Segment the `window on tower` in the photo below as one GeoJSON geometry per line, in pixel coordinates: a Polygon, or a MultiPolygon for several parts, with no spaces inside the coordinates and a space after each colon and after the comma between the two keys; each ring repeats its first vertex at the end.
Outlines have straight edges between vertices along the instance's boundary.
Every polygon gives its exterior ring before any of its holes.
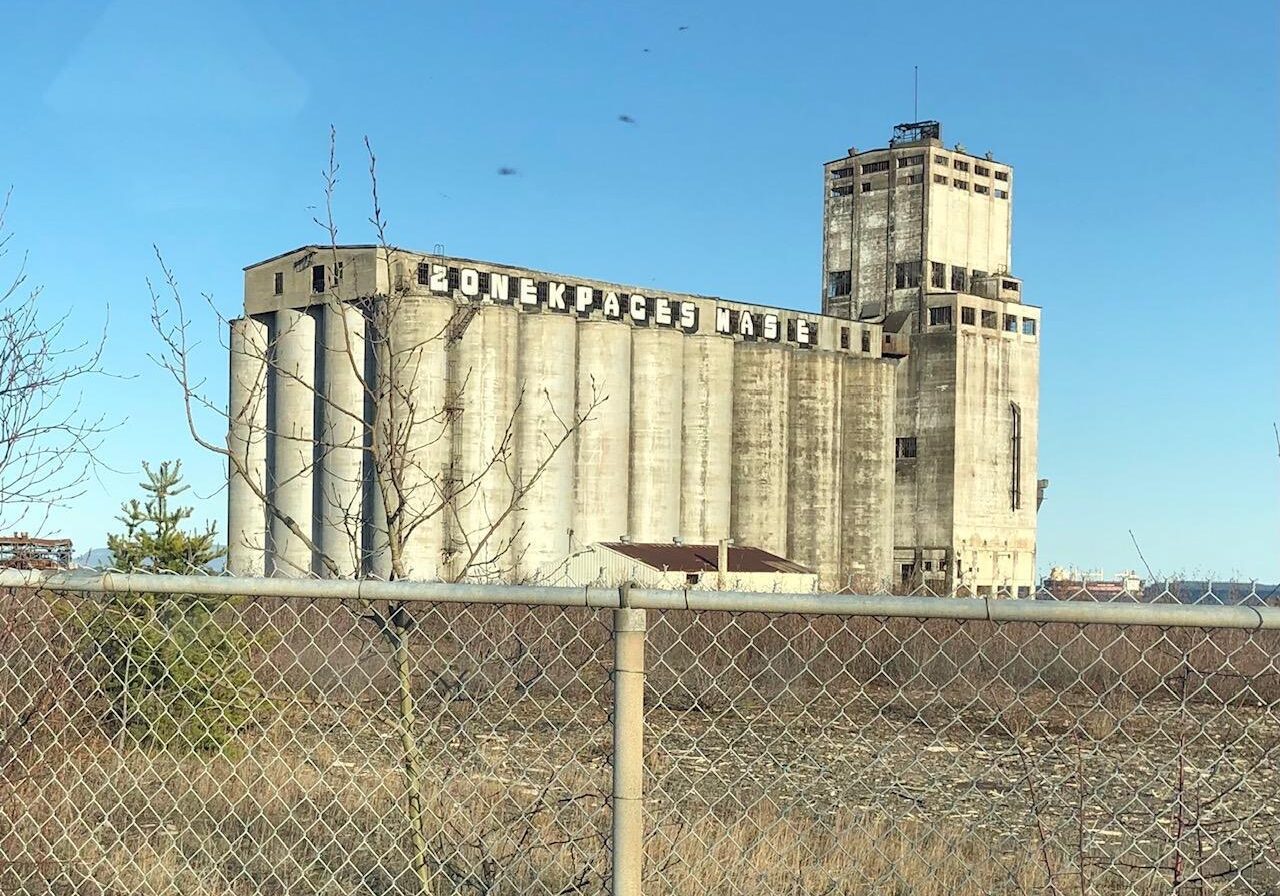
{"type": "Polygon", "coordinates": [[[941,165],[947,165],[949,161],[948,157],[944,155],[934,155],[934,163],[941,165]]]}
{"type": "Polygon", "coordinates": [[[915,288],[920,286],[922,261],[897,262],[895,266],[895,288],[915,288]]]}
{"type": "Polygon", "coordinates": [[[1020,407],[1015,403],[1011,403],[1011,439],[1010,443],[1011,479],[1010,489],[1011,503],[1011,510],[1016,511],[1021,507],[1021,491],[1020,487],[1021,471],[1021,444],[1022,432],[1020,407]]]}
{"type": "Polygon", "coordinates": [[[948,181],[948,179],[945,175],[935,174],[933,178],[935,183],[946,185],[948,181]]]}
{"type": "Polygon", "coordinates": [[[981,313],[981,325],[986,328],[995,329],[997,326],[997,312],[990,310],[983,310],[981,313]]]}
{"type": "Polygon", "coordinates": [[[956,171],[968,172],[970,169],[969,162],[958,159],[953,160],[953,166],[956,171]]]}
{"type": "Polygon", "coordinates": [[[951,290],[955,292],[966,292],[968,287],[967,276],[967,268],[956,266],[952,266],[951,271],[951,290]]]}
{"type": "Polygon", "coordinates": [[[872,188],[872,183],[869,181],[864,181],[861,185],[861,190],[863,193],[867,193],[871,192],[872,188]]]}
{"type": "Polygon", "coordinates": [[[994,192],[994,196],[999,199],[1008,199],[1008,192],[997,188],[994,192]]]}
{"type": "Polygon", "coordinates": [[[989,194],[989,189],[987,186],[980,184],[974,184],[973,188],[974,194],[989,194]]]}
{"type": "Polygon", "coordinates": [[[831,271],[828,275],[828,297],[832,297],[849,295],[851,291],[851,270],[843,270],[841,271],[831,271]]]}
{"type": "Polygon", "coordinates": [[[974,166],[974,174],[980,176],[989,176],[991,172],[989,168],[976,164],[974,166]]]}
{"type": "Polygon", "coordinates": [[[952,185],[957,188],[968,190],[969,186],[968,181],[960,179],[953,179],[952,185]]]}
{"type": "Polygon", "coordinates": [[[283,295],[284,279],[284,275],[281,271],[274,274],[274,279],[273,286],[275,295],[283,295]]]}
{"type": "Polygon", "coordinates": [[[1024,318],[1022,324],[1022,331],[1024,335],[1035,336],[1037,331],[1037,323],[1035,319],[1029,318],[1024,318]]]}
{"type": "Polygon", "coordinates": [[[931,287],[939,289],[945,289],[946,284],[945,279],[945,264],[938,262],[930,262],[930,283],[931,287]]]}
{"type": "Polygon", "coordinates": [[[951,326],[952,322],[952,310],[950,306],[941,306],[928,308],[929,314],[929,326],[951,326]]]}
{"type": "Polygon", "coordinates": [[[967,325],[974,325],[975,321],[975,309],[972,307],[961,307],[961,323],[967,325]]]}
{"type": "Polygon", "coordinates": [[[909,459],[917,457],[917,437],[898,437],[895,442],[895,457],[898,459],[909,459]]]}
{"type": "Polygon", "coordinates": [[[918,154],[912,156],[902,157],[898,159],[898,167],[903,168],[920,165],[922,165],[924,161],[924,154],[918,154]]]}
{"type": "Polygon", "coordinates": [[[863,329],[861,332],[861,351],[868,354],[871,350],[871,334],[869,330],[863,329]]]}
{"type": "Polygon", "coordinates": [[[1007,182],[1009,179],[1009,171],[996,170],[994,174],[995,179],[998,180],[1007,182]]]}
{"type": "Polygon", "coordinates": [[[324,293],[326,288],[326,274],[324,265],[315,265],[312,269],[312,292],[316,294],[324,293]]]}
{"type": "Polygon", "coordinates": [[[1004,324],[1003,329],[1008,332],[1017,332],[1018,328],[1018,318],[1014,315],[1004,315],[1003,322],[1004,324]]]}
{"type": "Polygon", "coordinates": [[[861,173],[865,175],[889,170],[889,160],[885,159],[880,161],[868,163],[861,166],[861,173]]]}

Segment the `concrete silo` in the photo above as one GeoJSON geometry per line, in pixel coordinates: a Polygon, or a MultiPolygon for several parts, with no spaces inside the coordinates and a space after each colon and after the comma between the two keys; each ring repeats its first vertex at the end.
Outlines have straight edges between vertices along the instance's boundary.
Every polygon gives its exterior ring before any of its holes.
{"type": "Polygon", "coordinates": [[[892,361],[848,355],[844,360],[841,425],[842,446],[840,570],[840,583],[861,590],[881,588],[890,582],[894,543],[894,458],[896,369],[892,361]]]}
{"type": "Polygon", "coordinates": [[[271,367],[269,381],[270,422],[267,447],[269,498],[276,510],[269,519],[271,573],[280,576],[309,576],[313,573],[312,551],[306,539],[313,538],[313,481],[315,449],[314,411],[315,407],[316,326],[314,317],[306,311],[282,309],[275,313],[271,329],[271,367]]]}
{"type": "Polygon", "coordinates": [[[575,420],[576,379],[573,367],[576,353],[576,319],[563,313],[522,314],[518,328],[518,386],[521,404],[516,416],[515,449],[517,480],[524,492],[519,501],[513,544],[517,579],[524,581],[549,578],[568,557],[573,519],[575,452],[572,433],[565,437],[575,420]]]}
{"type": "Polygon", "coordinates": [[[577,323],[577,405],[580,416],[594,405],[594,409],[577,434],[574,509],[574,547],[580,547],[599,541],[612,541],[629,532],[630,450],[632,337],[629,327],[613,322],[588,320],[577,323]]]}
{"type": "Polygon", "coordinates": [[[732,404],[734,340],[716,335],[693,335],[684,338],[681,470],[681,537],[692,543],[711,543],[730,536],[731,467],[733,408],[732,404]]]}
{"type": "Polygon", "coordinates": [[[360,307],[350,304],[331,303],[320,307],[319,313],[322,320],[317,438],[321,456],[317,471],[318,481],[316,515],[319,527],[318,546],[337,570],[318,562],[316,572],[326,576],[351,577],[360,567],[360,534],[363,528],[364,443],[366,430],[364,423],[365,387],[365,319],[360,307]]]}
{"type": "Polygon", "coordinates": [[[742,342],[737,344],[734,357],[731,528],[737,544],[762,548],[784,557],[787,549],[787,464],[789,408],[788,371],[790,353],[768,343],[742,342]]]}
{"type": "Polygon", "coordinates": [[[263,496],[266,488],[267,444],[267,400],[266,383],[268,330],[265,324],[253,318],[232,320],[230,327],[229,420],[228,449],[233,457],[229,462],[227,544],[227,567],[232,574],[259,576],[265,574],[266,540],[266,506],[263,496]]]}
{"type": "Polygon", "coordinates": [[[824,590],[839,589],[840,541],[841,410],[843,355],[825,350],[793,353],[790,368],[790,446],[788,454],[788,558],[814,569],[824,590]]]}
{"type": "Polygon", "coordinates": [[[683,367],[684,337],[679,331],[659,328],[635,328],[632,332],[631,425],[629,535],[636,541],[669,542],[679,534],[681,522],[681,460],[683,367]]]}

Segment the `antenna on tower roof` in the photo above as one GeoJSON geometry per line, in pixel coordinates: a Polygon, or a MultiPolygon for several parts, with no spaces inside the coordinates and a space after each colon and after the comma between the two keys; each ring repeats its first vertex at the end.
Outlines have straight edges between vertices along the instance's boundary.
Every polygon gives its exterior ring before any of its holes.
{"type": "Polygon", "coordinates": [[[919,121],[918,108],[918,65],[913,66],[914,74],[913,107],[913,121],[919,121]]]}

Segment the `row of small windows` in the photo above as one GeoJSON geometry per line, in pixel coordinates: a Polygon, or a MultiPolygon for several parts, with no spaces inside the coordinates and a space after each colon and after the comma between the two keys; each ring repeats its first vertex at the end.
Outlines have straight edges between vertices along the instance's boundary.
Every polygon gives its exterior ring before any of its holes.
{"type": "MultiPolygon", "coordinates": [[[[316,294],[324,294],[328,288],[336,288],[343,278],[344,263],[340,261],[333,266],[315,265],[311,267],[311,293],[316,294]]],[[[275,272],[273,276],[273,292],[277,297],[284,294],[284,272],[275,272]]]]}
{"type": "MultiPolygon", "coordinates": [[[[923,272],[921,260],[895,262],[895,289],[919,288],[923,272]]],[[[950,291],[963,293],[968,291],[970,283],[988,277],[988,272],[976,269],[971,272],[965,267],[952,265],[950,269],[950,291]]],[[[828,271],[827,293],[829,298],[850,295],[852,286],[852,270],[828,271]]],[[[948,288],[947,265],[939,262],[929,262],[930,288],[944,290],[948,288]]],[[[1020,291],[1016,280],[1001,279],[1001,289],[1012,292],[1020,291]]]]}
{"type": "MultiPolygon", "coordinates": [[[[870,331],[865,329],[861,331],[861,351],[868,354],[871,350],[871,336],[870,331]]],[[[851,344],[850,339],[850,330],[847,326],[840,329],[840,347],[843,349],[849,349],[851,344]]]]}
{"type": "MultiPolygon", "coordinates": [[[[844,196],[854,193],[853,184],[835,184],[831,190],[832,196],[844,196]]],[[[923,173],[913,173],[905,176],[898,184],[914,185],[923,183],[923,173]]],[[[957,189],[970,190],[970,182],[959,178],[951,179],[951,185],[957,189]]],[[[972,184],[972,190],[975,194],[988,195],[992,192],[988,186],[981,184],[972,184]]],[[[871,181],[862,181],[860,189],[863,194],[872,192],[874,188],[871,181]]],[[[944,175],[934,174],[933,181],[937,184],[946,185],[949,179],[944,175]]],[[[1000,189],[994,189],[994,196],[999,199],[1008,199],[1008,191],[1000,189]]]]}
{"type": "MultiPolygon", "coordinates": [[[[883,159],[863,164],[857,168],[851,166],[832,170],[832,176],[837,179],[848,178],[859,172],[864,175],[888,171],[890,167],[890,159],[883,159]]],[[[998,181],[1009,182],[1009,171],[996,169],[993,174],[992,169],[985,165],[974,162],[972,166],[972,172],[975,176],[986,177],[993,176],[998,181]]],[[[934,155],[934,162],[939,165],[950,166],[956,171],[967,173],[971,171],[971,163],[962,159],[950,159],[944,155],[934,155]]],[[[897,166],[899,169],[923,165],[925,160],[924,153],[910,156],[899,157],[897,166]]]]}
{"type": "MultiPolygon", "coordinates": [[[[1018,315],[1004,314],[1002,330],[1006,332],[1016,333],[1020,330],[1024,335],[1035,336],[1037,332],[1037,321],[1033,318],[1022,318],[1020,327],[1018,315]]],[[[929,307],[928,312],[929,326],[953,326],[952,306],[929,307]]],[[[989,329],[997,329],[1001,322],[1001,315],[992,310],[981,310],[981,327],[989,329]]],[[[975,326],[978,318],[978,309],[967,306],[961,306],[961,324],[975,326]]]]}

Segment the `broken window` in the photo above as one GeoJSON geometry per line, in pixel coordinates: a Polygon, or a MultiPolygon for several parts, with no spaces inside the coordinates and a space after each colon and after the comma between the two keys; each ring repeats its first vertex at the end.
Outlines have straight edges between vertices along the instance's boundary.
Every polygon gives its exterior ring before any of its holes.
{"type": "Polygon", "coordinates": [[[976,319],[974,307],[961,307],[961,323],[967,325],[973,325],[976,319]]]}
{"type": "Polygon", "coordinates": [[[969,185],[968,181],[960,179],[953,179],[952,183],[954,187],[962,189],[968,190],[969,185]]]}
{"type": "Polygon", "coordinates": [[[853,194],[853,186],[850,184],[841,184],[833,187],[831,192],[832,196],[845,196],[853,194]]]}
{"type": "Polygon", "coordinates": [[[316,294],[324,293],[326,288],[326,273],[324,265],[316,265],[312,267],[312,292],[316,294]]]}
{"type": "Polygon", "coordinates": [[[832,172],[833,177],[838,178],[843,178],[851,176],[855,173],[855,169],[852,167],[847,167],[845,168],[837,169],[832,172]]]}
{"type": "Polygon", "coordinates": [[[897,262],[895,266],[895,288],[917,288],[920,284],[922,262],[918,261],[897,262]]]}
{"type": "Polygon", "coordinates": [[[863,329],[861,333],[861,350],[865,353],[870,353],[871,349],[871,334],[869,330],[863,329]]]}
{"type": "Polygon", "coordinates": [[[975,163],[974,168],[974,174],[980,176],[990,176],[990,169],[984,166],[975,163]]]}
{"type": "Polygon", "coordinates": [[[973,191],[978,194],[989,194],[989,189],[986,185],[976,184],[973,187],[973,191]]]}
{"type": "Polygon", "coordinates": [[[1016,292],[1019,291],[1019,285],[1016,281],[1006,280],[1002,280],[1002,287],[1003,289],[1016,292]]]}
{"type": "Polygon", "coordinates": [[[907,176],[906,181],[907,184],[918,184],[923,182],[923,175],[919,173],[915,173],[907,176]]]}
{"type": "Polygon", "coordinates": [[[1022,331],[1024,335],[1035,336],[1037,331],[1037,322],[1031,318],[1024,318],[1022,324],[1022,331]]]}
{"type": "Polygon", "coordinates": [[[969,162],[958,159],[953,160],[953,168],[959,171],[968,172],[970,169],[969,162]]]}
{"type": "Polygon", "coordinates": [[[921,154],[905,157],[898,158],[898,168],[904,168],[923,164],[925,155],[921,154]]]}
{"type": "Polygon", "coordinates": [[[932,288],[945,289],[945,264],[937,262],[930,262],[931,273],[930,284],[932,288]]]}
{"type": "Polygon", "coordinates": [[[284,277],[283,272],[276,272],[274,275],[274,295],[283,295],[284,277]]]}
{"type": "Polygon", "coordinates": [[[1017,332],[1018,326],[1017,322],[1018,320],[1016,316],[1005,314],[1003,320],[1003,329],[1007,332],[1017,332]]]}
{"type": "Polygon", "coordinates": [[[951,290],[955,292],[966,292],[968,287],[967,276],[967,269],[959,266],[952,266],[951,271],[951,290]]]}
{"type": "Polygon", "coordinates": [[[831,271],[828,275],[828,297],[833,297],[847,295],[851,292],[851,270],[844,270],[842,271],[831,271]]]}
{"type": "Polygon", "coordinates": [[[933,179],[935,183],[946,185],[948,178],[944,175],[935,174],[933,179]]]}
{"type": "Polygon", "coordinates": [[[1011,440],[1010,444],[1011,476],[1011,508],[1014,512],[1020,508],[1021,502],[1020,480],[1021,476],[1021,413],[1018,404],[1010,402],[1011,416],[1011,440]]]}
{"type": "Polygon", "coordinates": [[[934,158],[935,163],[941,165],[947,165],[949,161],[948,157],[944,155],[935,155],[934,158]]]}
{"type": "Polygon", "coordinates": [[[416,279],[418,284],[423,285],[428,285],[430,280],[430,267],[428,263],[419,263],[417,266],[416,279]]]}
{"type": "Polygon", "coordinates": [[[889,170],[889,159],[869,163],[861,165],[861,174],[868,174],[885,171],[889,170]]]}
{"type": "Polygon", "coordinates": [[[850,346],[850,342],[849,327],[841,327],[840,332],[840,347],[847,350],[850,346]]]}
{"type": "Polygon", "coordinates": [[[871,192],[872,188],[872,184],[868,181],[864,181],[861,185],[861,190],[863,193],[867,193],[871,192]]]}
{"type": "Polygon", "coordinates": [[[344,273],[344,262],[340,261],[336,263],[334,270],[334,275],[331,282],[332,288],[337,288],[338,284],[342,282],[344,273]]]}
{"type": "Polygon", "coordinates": [[[895,457],[898,459],[908,459],[917,457],[917,437],[900,437],[895,440],[895,457]]]}
{"type": "Polygon", "coordinates": [[[1008,199],[1008,192],[997,188],[994,192],[995,197],[1001,199],[1008,199]]]}
{"type": "Polygon", "coordinates": [[[994,329],[997,327],[997,315],[996,311],[984,310],[981,313],[981,325],[984,327],[994,329]]]}
{"type": "Polygon", "coordinates": [[[994,176],[996,180],[1005,181],[1009,181],[1009,172],[1007,171],[996,170],[994,176]]]}
{"type": "Polygon", "coordinates": [[[928,308],[929,316],[929,326],[950,326],[952,323],[952,308],[949,306],[941,306],[928,308]]]}

